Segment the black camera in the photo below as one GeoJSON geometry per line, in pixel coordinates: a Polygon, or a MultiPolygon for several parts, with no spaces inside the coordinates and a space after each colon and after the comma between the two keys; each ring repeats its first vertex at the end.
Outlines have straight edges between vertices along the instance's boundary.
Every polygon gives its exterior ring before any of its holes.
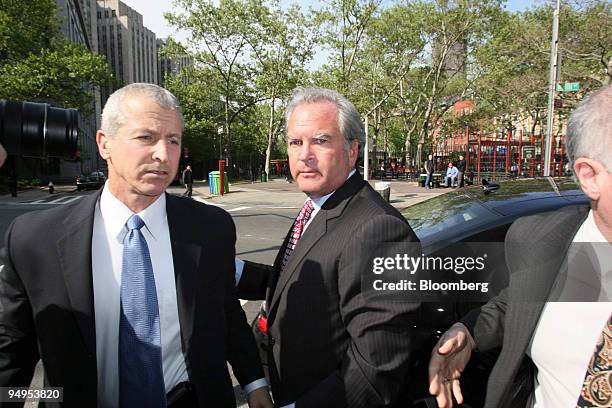
{"type": "Polygon", "coordinates": [[[4,100],[0,100],[0,142],[9,154],[38,158],[55,157],[70,159],[75,157],[77,149],[78,123],[79,115],[77,109],[68,109],[53,107],[50,104],[4,100]]]}

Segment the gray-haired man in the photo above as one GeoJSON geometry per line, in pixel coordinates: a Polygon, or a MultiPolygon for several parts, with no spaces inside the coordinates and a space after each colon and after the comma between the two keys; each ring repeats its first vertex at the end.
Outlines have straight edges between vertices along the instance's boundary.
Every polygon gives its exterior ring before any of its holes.
{"type": "Polygon", "coordinates": [[[235,228],[230,215],[216,208],[164,193],[176,174],[179,161],[183,122],[179,103],[170,92],[153,84],[130,84],[109,96],[102,114],[102,127],[96,135],[100,155],[107,161],[109,176],[104,188],[76,203],[18,217],[9,228],[1,255],[0,292],[0,385],[4,387],[28,386],[38,358],[43,361],[47,386],[62,387],[64,406],[234,407],[235,399],[226,361],[230,362],[238,379],[250,393],[251,406],[272,407],[255,344],[241,307],[234,295],[234,260],[235,228]]]}
{"type": "Polygon", "coordinates": [[[511,274],[509,286],[484,306],[471,312],[443,335],[432,353],[429,370],[431,394],[436,395],[440,408],[452,407],[452,395],[461,403],[460,376],[474,348],[484,351],[501,347],[501,352],[489,378],[485,406],[490,408],[535,406],[539,407],[610,407],[612,402],[611,386],[612,304],[612,114],[612,86],[606,86],[586,97],[570,116],[567,135],[567,152],[580,187],[591,201],[591,206],[567,207],[561,210],[518,219],[506,235],[506,261],[511,274]],[[522,381],[528,399],[522,401],[512,389],[522,363],[533,370],[522,381]]]}
{"type": "Polygon", "coordinates": [[[296,90],[286,109],[288,153],[291,172],[298,186],[308,197],[283,244],[273,266],[246,262],[238,286],[240,298],[268,299],[268,356],[273,396],[277,405],[324,408],[387,406],[396,401],[406,378],[410,348],[410,315],[418,307],[415,303],[383,301],[375,297],[367,298],[362,287],[364,275],[357,265],[386,243],[417,242],[417,238],[403,217],[365,182],[355,166],[363,143],[364,133],[359,115],[352,103],[335,91],[318,88],[303,88],[296,90]]]}

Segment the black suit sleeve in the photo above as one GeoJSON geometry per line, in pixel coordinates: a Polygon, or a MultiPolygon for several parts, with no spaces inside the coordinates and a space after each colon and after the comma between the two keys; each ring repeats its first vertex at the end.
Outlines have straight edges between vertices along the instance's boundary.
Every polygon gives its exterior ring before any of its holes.
{"type": "Polygon", "coordinates": [[[508,288],[505,288],[500,294],[479,308],[472,310],[460,320],[468,329],[474,340],[479,351],[487,351],[502,345],[504,334],[504,326],[507,303],[507,298],[508,288]]]}
{"type": "Polygon", "coordinates": [[[245,263],[240,280],[237,286],[237,294],[240,299],[251,300],[264,300],[268,286],[269,277],[272,272],[273,268],[272,266],[246,261],[245,263]]]}
{"type": "MultiPolygon", "coordinates": [[[[505,320],[508,303],[510,287],[506,287],[499,294],[484,305],[471,311],[460,320],[469,330],[476,344],[477,349],[481,351],[487,351],[502,345],[505,331],[505,320]]],[[[524,248],[524,231],[529,229],[530,218],[521,218],[513,223],[506,236],[505,243],[505,260],[511,275],[530,261],[524,257],[520,250],[524,248]],[[517,242],[519,247],[514,248],[517,242]]]]}
{"type": "Polygon", "coordinates": [[[0,274],[0,386],[21,386],[26,387],[30,385],[36,363],[39,359],[36,336],[31,308],[25,288],[11,260],[11,238],[15,222],[9,228],[6,234],[5,245],[0,251],[0,260],[2,264],[0,274]]]}
{"type": "Polygon", "coordinates": [[[233,222],[229,216],[233,238],[231,245],[231,256],[227,257],[227,262],[226,269],[229,274],[226,280],[225,312],[228,331],[227,336],[227,358],[232,367],[234,373],[239,382],[243,387],[256,380],[264,378],[258,351],[253,335],[247,321],[245,313],[240,304],[236,295],[235,278],[235,265],[234,261],[235,253],[235,243],[236,237],[233,222]]]}
{"type": "Polygon", "coordinates": [[[410,330],[413,326],[412,322],[418,303],[390,298],[389,293],[375,293],[364,286],[363,274],[368,274],[372,272],[371,256],[394,256],[401,247],[413,256],[420,256],[418,240],[406,222],[397,217],[389,215],[379,215],[360,224],[342,252],[338,265],[339,313],[350,338],[341,364],[336,371],[296,401],[296,407],[342,407],[361,408],[388,405],[396,400],[406,380],[411,346],[410,330]]]}

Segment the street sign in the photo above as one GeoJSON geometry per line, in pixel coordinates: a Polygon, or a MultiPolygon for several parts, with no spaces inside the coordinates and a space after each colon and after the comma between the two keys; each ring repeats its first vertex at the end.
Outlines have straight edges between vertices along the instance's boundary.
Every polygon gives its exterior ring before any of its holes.
{"type": "Polygon", "coordinates": [[[556,91],[560,92],[564,91],[569,92],[574,92],[579,90],[580,88],[580,83],[578,82],[568,82],[570,83],[557,84],[556,89],[556,91]]]}
{"type": "Polygon", "coordinates": [[[523,159],[527,160],[536,158],[535,157],[535,147],[531,146],[523,146],[522,149],[522,153],[523,159]]]}

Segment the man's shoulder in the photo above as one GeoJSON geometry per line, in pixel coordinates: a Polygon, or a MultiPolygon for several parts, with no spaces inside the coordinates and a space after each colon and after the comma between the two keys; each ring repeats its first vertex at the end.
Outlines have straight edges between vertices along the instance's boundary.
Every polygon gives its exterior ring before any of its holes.
{"type": "Polygon", "coordinates": [[[12,223],[10,229],[12,235],[29,239],[36,237],[47,239],[62,233],[66,231],[70,223],[77,225],[82,224],[82,228],[86,228],[85,219],[93,219],[93,213],[95,206],[95,202],[98,195],[96,194],[91,196],[87,196],[75,202],[47,209],[31,211],[21,215],[15,218],[12,223]]]}
{"type": "Polygon", "coordinates": [[[195,221],[201,220],[202,218],[207,219],[211,218],[221,220],[231,220],[231,215],[226,211],[218,206],[206,204],[192,198],[167,194],[168,211],[174,211],[180,214],[185,215],[195,221]]]}
{"type": "Polygon", "coordinates": [[[544,212],[519,218],[514,222],[508,232],[507,240],[515,240],[519,241],[524,240],[527,236],[529,241],[534,242],[543,239],[548,239],[554,237],[556,232],[561,226],[564,229],[572,230],[578,227],[581,222],[587,215],[590,208],[588,205],[571,205],[556,210],[544,212]]]}
{"type": "Polygon", "coordinates": [[[365,183],[360,190],[358,190],[347,208],[347,212],[361,213],[368,216],[385,215],[391,215],[404,220],[398,210],[383,199],[381,195],[373,189],[369,183],[365,183]]]}

